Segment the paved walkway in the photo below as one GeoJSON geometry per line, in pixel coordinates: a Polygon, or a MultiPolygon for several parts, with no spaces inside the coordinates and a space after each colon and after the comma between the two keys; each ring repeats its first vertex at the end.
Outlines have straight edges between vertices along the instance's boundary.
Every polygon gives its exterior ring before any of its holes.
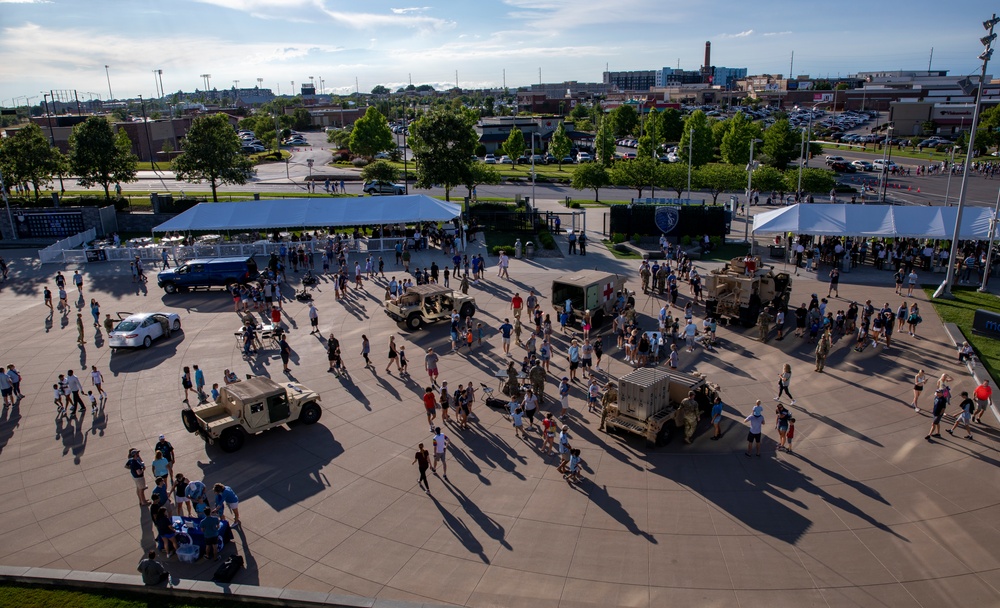
{"type": "MultiPolygon", "coordinates": [[[[243,527],[235,546],[248,562],[236,583],[471,606],[757,605],[898,606],[990,605],[1000,602],[1000,482],[997,422],[974,429],[975,439],[923,440],[931,420],[908,407],[915,370],[953,374],[955,392],[972,388],[929,304],[918,294],[925,320],[917,340],[896,334],[895,347],[854,353],[843,339],[835,345],[824,374],[813,373],[811,346],[794,338],[761,346],[748,331],[722,329],[717,352],[682,353],[682,367],[703,372],[723,387],[727,406],[724,439],[714,442],[704,421],[694,443],[647,451],[640,440],[597,432],[597,417],[585,413],[582,385],[573,388],[572,443],[583,450],[585,482],[569,486],[537,450],[538,433],[523,442],[499,413],[480,406],[469,431],[450,428],[449,483],[433,477],[429,496],[418,488],[412,459],[417,442],[431,443],[420,398],[425,383],[420,348],[448,351],[446,325],[406,334],[381,312],[382,283],[342,303],[334,302],[328,282],[317,295],[322,333],[336,332],[351,372],[350,380],[327,375],[324,342],[307,334],[307,309],[297,302],[287,307],[294,377],[323,394],[321,424],[272,431],[249,439],[238,454],[225,454],[183,431],[179,368],[199,363],[210,382],[220,382],[223,368],[282,377],[274,355],[244,362],[231,333],[239,326],[229,297],[220,292],[166,296],[153,284],[137,291],[126,269],[110,264],[88,265],[85,298],[97,297],[104,312],[172,310],[182,315],[183,333],[146,351],[110,354],[88,325],[86,349],[76,348],[73,318],[46,318],[39,291],[58,268],[39,269],[29,258],[12,262],[12,278],[0,291],[3,363],[15,363],[24,376],[25,399],[0,416],[0,564],[130,573],[155,534],[123,466],[129,446],[141,448],[148,464],[157,435],[164,433],[177,449],[177,472],[231,485],[240,496],[243,527]],[[102,414],[72,425],[55,421],[50,388],[57,374],[72,368],[82,375],[92,364],[103,370],[111,398],[102,414]],[[796,455],[776,454],[772,407],[776,376],[785,362],[792,363],[797,425],[796,455]],[[746,459],[744,418],[757,397],[765,402],[765,457],[746,459]],[[407,347],[412,379],[383,373],[388,335],[407,347]],[[371,337],[377,373],[362,369],[360,334],[371,337]]],[[[579,268],[635,269],[611,257],[593,238],[588,256],[512,262],[512,282],[490,280],[474,292],[481,310],[476,318],[494,329],[507,312],[511,291],[534,287],[546,298],[552,278],[579,268]]],[[[471,381],[496,385],[491,373],[503,364],[498,338],[480,350],[442,357],[441,376],[452,387],[471,381]]],[[[852,299],[899,304],[891,286],[856,284],[854,273],[842,277],[840,306],[852,299]]],[[[812,276],[800,276],[793,285],[795,302],[823,288],[812,276]]],[[[172,565],[180,577],[208,579],[215,565],[172,565]]],[[[655,315],[657,300],[638,298],[643,315],[655,315]]],[[[628,371],[613,347],[611,373],[628,371]]],[[[416,256],[422,265],[444,257],[428,253],[416,256]]],[[[555,358],[554,375],[562,376],[566,359],[555,358]]]]}

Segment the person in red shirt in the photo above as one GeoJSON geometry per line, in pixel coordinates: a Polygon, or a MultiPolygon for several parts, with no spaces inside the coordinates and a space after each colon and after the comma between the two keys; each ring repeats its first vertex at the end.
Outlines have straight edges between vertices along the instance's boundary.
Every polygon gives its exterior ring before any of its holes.
{"type": "Polygon", "coordinates": [[[511,301],[511,309],[513,310],[513,314],[516,319],[520,319],[523,306],[523,299],[521,298],[519,293],[515,293],[511,301]]]}
{"type": "Polygon", "coordinates": [[[973,395],[976,400],[976,408],[973,417],[973,421],[982,424],[982,417],[990,403],[992,393],[992,389],[988,380],[983,380],[981,384],[974,391],[973,395]]]}
{"type": "Polygon", "coordinates": [[[436,398],[432,387],[427,387],[422,398],[426,410],[430,431],[434,433],[434,420],[436,417],[436,398]]]}

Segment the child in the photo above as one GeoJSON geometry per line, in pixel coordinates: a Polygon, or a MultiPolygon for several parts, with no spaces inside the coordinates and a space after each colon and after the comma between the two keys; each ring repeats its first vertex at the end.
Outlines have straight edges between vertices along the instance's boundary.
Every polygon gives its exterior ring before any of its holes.
{"type": "Polygon", "coordinates": [[[588,391],[588,411],[592,411],[595,409],[599,409],[598,402],[600,395],[600,390],[596,379],[592,377],[588,391]]]}
{"type": "Polygon", "coordinates": [[[517,407],[512,414],[512,420],[513,426],[515,430],[515,436],[518,437],[525,438],[523,427],[523,411],[521,407],[517,407]]]}
{"type": "Polygon", "coordinates": [[[92,415],[96,415],[98,407],[97,406],[97,400],[94,396],[92,390],[87,392],[88,397],[91,407],[92,415]]]}
{"type": "Polygon", "coordinates": [[[568,397],[570,389],[568,377],[563,377],[560,383],[558,392],[560,397],[561,409],[559,416],[561,420],[566,420],[569,407],[569,399],[568,397]]]}
{"type": "Polygon", "coordinates": [[[547,456],[551,454],[554,448],[555,433],[556,423],[551,412],[545,414],[545,417],[542,422],[544,440],[540,450],[547,456]]]}
{"type": "Polygon", "coordinates": [[[220,524],[220,520],[215,514],[214,510],[208,509],[205,516],[200,523],[200,527],[204,536],[205,544],[205,558],[217,560],[221,558],[218,553],[218,539],[220,524]]]}
{"type": "Polygon", "coordinates": [[[563,476],[568,481],[580,481],[580,473],[581,449],[571,449],[570,453],[568,473],[563,476]]]}
{"type": "Polygon", "coordinates": [[[65,410],[63,404],[63,396],[62,391],[58,384],[53,384],[53,388],[54,402],[57,408],[57,414],[56,418],[57,420],[61,417],[65,417],[65,410]]]}
{"type": "Polygon", "coordinates": [[[560,313],[559,320],[562,332],[566,334],[567,325],[569,321],[569,313],[564,311],[560,313]]]}
{"type": "Polygon", "coordinates": [[[338,377],[346,373],[346,368],[343,363],[341,354],[341,350],[338,346],[333,353],[333,368],[335,373],[338,377]]]}
{"type": "Polygon", "coordinates": [[[809,329],[810,343],[816,342],[820,328],[820,322],[814,319],[810,324],[809,329]]]}
{"type": "Polygon", "coordinates": [[[862,352],[867,343],[868,335],[868,331],[866,325],[863,324],[858,327],[856,344],[854,350],[857,352],[862,352]]]}
{"type": "Polygon", "coordinates": [[[786,445],[785,450],[788,454],[793,452],[792,445],[794,437],[795,429],[795,420],[793,417],[788,419],[788,429],[786,435],[786,445]]]}
{"type": "Polygon", "coordinates": [[[477,328],[478,344],[481,348],[485,332],[482,323],[477,323],[477,328]]]}
{"type": "Polygon", "coordinates": [[[407,369],[407,361],[405,355],[405,346],[400,346],[398,352],[398,357],[399,369],[400,375],[409,375],[407,369]]]}
{"type": "Polygon", "coordinates": [[[679,361],[679,357],[678,348],[676,344],[672,344],[668,360],[668,364],[671,369],[677,369],[679,361]]]}
{"type": "Polygon", "coordinates": [[[474,336],[473,332],[471,328],[469,328],[466,334],[466,338],[467,346],[471,352],[473,346],[474,340],[474,336]]]}
{"type": "Polygon", "coordinates": [[[211,397],[213,402],[218,402],[219,396],[220,396],[219,387],[218,383],[213,383],[211,391],[211,397]]]}

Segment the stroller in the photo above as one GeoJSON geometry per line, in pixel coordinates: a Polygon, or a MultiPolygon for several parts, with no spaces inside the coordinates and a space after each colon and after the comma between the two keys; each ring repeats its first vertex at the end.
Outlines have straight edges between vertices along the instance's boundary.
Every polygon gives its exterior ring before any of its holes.
{"type": "Polygon", "coordinates": [[[307,270],[302,279],[302,285],[305,287],[315,287],[318,283],[318,279],[312,274],[311,270],[307,270]]]}

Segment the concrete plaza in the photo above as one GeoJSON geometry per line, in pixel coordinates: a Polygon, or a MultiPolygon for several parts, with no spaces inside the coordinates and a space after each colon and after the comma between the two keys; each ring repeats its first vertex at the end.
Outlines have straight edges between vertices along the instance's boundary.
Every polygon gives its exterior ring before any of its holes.
{"type": "MultiPolygon", "coordinates": [[[[240,325],[224,292],[165,295],[152,282],[143,288],[131,282],[127,266],[88,264],[82,301],[70,287],[71,315],[48,317],[40,293],[58,269],[71,275],[74,268],[40,267],[30,251],[10,257],[12,276],[0,290],[3,364],[14,363],[23,376],[24,399],[0,417],[0,564],[134,574],[137,561],[154,542],[154,530],[123,465],[130,447],[140,448],[148,466],[157,436],[164,433],[177,449],[176,473],[232,486],[239,495],[242,525],[234,546],[248,563],[234,583],[419,602],[473,606],[815,606],[910,606],[993,605],[1000,603],[1000,485],[997,420],[990,412],[971,440],[949,437],[926,442],[932,392],[924,391],[921,414],[911,410],[912,376],[922,367],[931,378],[949,372],[954,393],[975,388],[968,372],[957,364],[953,346],[923,293],[916,294],[924,319],[918,339],[896,332],[892,347],[853,352],[850,338],[837,341],[823,374],[813,372],[812,346],[797,338],[760,344],[754,331],[721,327],[716,351],[681,352],[681,368],[700,371],[722,386],[726,409],[723,440],[711,442],[707,419],[702,421],[693,446],[678,441],[651,451],[639,439],[598,432],[599,416],[587,413],[582,384],[572,387],[571,443],[583,450],[585,481],[569,485],[555,469],[556,458],[541,456],[539,433],[517,440],[508,420],[478,402],[469,431],[449,426],[448,482],[432,476],[430,495],[416,487],[415,446],[431,441],[420,397],[427,383],[421,351],[430,346],[442,353],[441,380],[497,386],[493,374],[505,365],[496,328],[508,314],[511,295],[534,287],[548,310],[551,278],[576,270],[596,267],[630,274],[630,288],[638,288],[637,262],[616,260],[600,244],[593,229],[588,255],[511,262],[511,281],[499,281],[490,267],[485,285],[471,288],[481,310],[475,318],[491,329],[487,346],[450,355],[447,325],[408,334],[380,310],[384,281],[366,282],[366,293],[336,303],[328,281],[315,293],[323,337],[335,332],[344,350],[349,379],[328,374],[324,338],[308,335],[307,307],[295,301],[285,307],[293,352],[291,376],[323,394],[320,424],[277,429],[248,439],[242,451],[228,455],[183,430],[181,366],[201,365],[209,383],[222,382],[222,369],[284,378],[274,350],[246,362],[232,334],[240,325]],[[169,310],[180,313],[184,332],[145,351],[111,353],[90,327],[89,300],[94,297],[104,312],[169,310]],[[51,385],[70,368],[86,380],[91,364],[103,371],[110,398],[103,412],[74,424],[54,420],[51,385]],[[777,375],[785,362],[792,364],[796,454],[777,453],[773,409],[777,375]],[[765,402],[764,458],[745,458],[745,423],[755,398],[765,402]],[[412,379],[384,373],[389,335],[406,347],[412,379]],[[360,354],[361,334],[370,337],[376,371],[364,369],[360,354]],[[88,344],[76,346],[75,312],[84,312],[88,344]]],[[[889,274],[865,270],[843,275],[834,311],[854,300],[899,306],[889,274]]],[[[793,305],[826,291],[826,284],[804,271],[795,279],[793,305]]],[[[183,565],[172,559],[167,567],[183,579],[209,579],[216,564],[183,565]]],[[[548,395],[567,366],[564,339],[559,332],[548,395]]],[[[609,339],[605,363],[615,377],[629,370],[609,339]]],[[[637,305],[649,326],[661,303],[640,294],[637,305]]],[[[413,256],[422,267],[447,258],[434,250],[413,256]]],[[[589,228],[599,227],[601,210],[591,209],[589,228]]]]}

